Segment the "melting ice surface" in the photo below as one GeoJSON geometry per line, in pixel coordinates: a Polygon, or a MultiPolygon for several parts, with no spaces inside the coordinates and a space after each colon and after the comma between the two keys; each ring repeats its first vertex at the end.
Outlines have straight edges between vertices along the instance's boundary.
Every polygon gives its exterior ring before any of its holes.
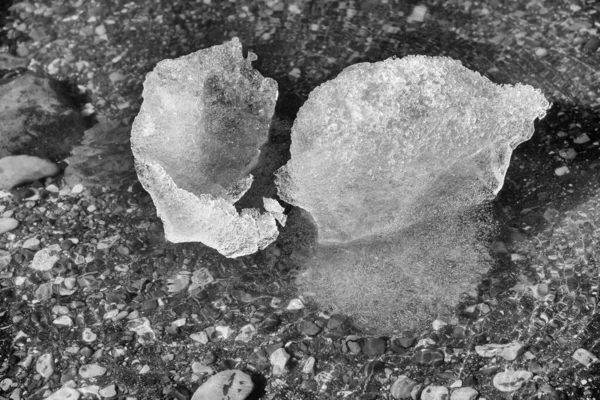
{"type": "Polygon", "coordinates": [[[317,87],[300,110],[292,128],[291,160],[278,172],[279,195],[283,200],[307,210],[317,222],[320,243],[341,243],[369,237],[389,235],[416,223],[443,215],[450,215],[494,197],[502,187],[513,149],[520,143],[530,138],[534,131],[533,121],[544,116],[549,104],[540,91],[525,85],[501,86],[462,66],[459,61],[443,57],[410,56],[402,59],[390,59],[375,63],[361,63],[346,68],[338,77],[317,87]]]}
{"type": "MultiPolygon", "coordinates": [[[[494,196],[501,189],[513,148],[532,136],[534,119],[543,117],[549,105],[541,92],[528,86],[498,86],[452,59],[413,56],[374,63],[360,63],[347,68],[336,78],[317,87],[300,110],[292,130],[291,160],[277,172],[278,191],[282,199],[309,212],[316,222],[320,244],[346,243],[361,239],[384,238],[417,223],[455,214],[494,196]]],[[[250,172],[257,162],[260,148],[266,141],[277,97],[277,86],[274,80],[262,77],[250,64],[257,57],[251,53],[244,60],[240,41],[235,38],[230,42],[172,60],[164,60],[148,75],[144,84],[144,102],[132,128],[132,145],[139,180],[151,195],[164,225],[166,238],[173,242],[200,241],[230,258],[251,254],[275,241],[278,235],[276,220],[284,224],[283,209],[276,200],[265,198],[263,214],[257,209],[245,209],[238,213],[234,205],[251,186],[253,178],[250,172]]]]}
{"type": "Polygon", "coordinates": [[[273,242],[278,235],[275,217],[281,220],[282,209],[276,201],[266,199],[266,214],[256,209],[245,209],[239,214],[233,205],[249,189],[252,182],[250,171],[256,163],[261,145],[266,142],[277,96],[277,83],[272,79],[263,77],[250,66],[256,56],[251,53],[244,60],[240,41],[236,38],[224,45],[211,47],[174,60],[164,60],[146,77],[143,94],[144,101],[132,128],[132,148],[140,181],[151,196],[164,225],[166,239],[173,242],[201,242],[228,257],[235,257],[251,254],[273,242]]]}

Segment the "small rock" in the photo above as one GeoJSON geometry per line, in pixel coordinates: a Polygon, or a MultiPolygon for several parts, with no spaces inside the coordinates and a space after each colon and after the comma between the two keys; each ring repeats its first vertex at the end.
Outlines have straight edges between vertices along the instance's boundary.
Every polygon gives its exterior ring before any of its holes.
{"type": "Polygon", "coordinates": [[[255,327],[251,324],[244,325],[241,329],[240,333],[236,336],[235,340],[237,341],[248,342],[256,335],[257,331],[255,327]]]}
{"type": "Polygon", "coordinates": [[[536,56],[540,57],[540,58],[545,56],[549,53],[548,52],[545,48],[537,48],[535,51],[536,56]]]}
{"type": "Polygon", "coordinates": [[[378,338],[368,338],[365,342],[362,348],[363,353],[368,356],[378,356],[384,354],[386,347],[386,341],[382,339],[378,338]]]}
{"type": "Polygon", "coordinates": [[[514,360],[522,353],[524,348],[524,343],[515,342],[507,344],[488,344],[477,346],[476,345],[475,349],[478,354],[483,357],[491,357],[498,356],[503,358],[508,361],[514,360]]]}
{"type": "Polygon", "coordinates": [[[212,374],[213,372],[213,368],[202,363],[198,362],[194,362],[192,365],[192,371],[197,374],[212,374]]]}
{"type": "Polygon", "coordinates": [[[462,387],[456,389],[452,391],[450,398],[450,400],[475,400],[478,398],[479,392],[476,390],[472,388],[468,387],[462,387]]]}
{"type": "Polygon", "coordinates": [[[350,335],[346,337],[345,341],[345,345],[346,345],[349,352],[353,354],[358,354],[361,352],[362,348],[360,342],[360,337],[356,335],[350,335]]]}
{"type": "Polygon", "coordinates": [[[411,389],[410,397],[414,400],[420,399],[421,394],[423,390],[423,384],[419,384],[415,386],[414,386],[412,390],[411,389]]]}
{"type": "Polygon", "coordinates": [[[72,326],[73,324],[73,320],[68,316],[64,315],[57,318],[53,321],[53,324],[63,326],[72,326]]]}
{"type": "Polygon", "coordinates": [[[115,383],[100,389],[98,393],[99,393],[100,396],[105,397],[113,397],[117,395],[117,391],[115,383]]]}
{"type": "Polygon", "coordinates": [[[414,353],[412,360],[413,362],[418,364],[425,365],[439,366],[444,363],[445,358],[443,352],[438,350],[428,349],[420,349],[414,353]]]}
{"type": "Polygon", "coordinates": [[[97,385],[86,385],[88,386],[79,387],[78,390],[83,394],[85,398],[94,398],[96,399],[100,397],[99,394],[100,387],[97,385]]]}
{"type": "Polygon", "coordinates": [[[46,248],[38,251],[34,256],[32,261],[29,267],[36,270],[42,271],[46,271],[51,270],[60,258],[61,249],[58,244],[52,244],[46,248]]]}
{"type": "Polygon", "coordinates": [[[496,374],[493,379],[493,384],[495,388],[503,392],[511,392],[520,389],[524,383],[531,379],[533,375],[530,371],[520,370],[514,371],[510,370],[496,374]]]}
{"type": "Polygon", "coordinates": [[[13,382],[12,379],[8,378],[6,378],[1,381],[0,382],[0,390],[7,392],[10,387],[11,387],[13,382]]]}
{"type": "Polygon", "coordinates": [[[400,375],[391,387],[390,392],[393,398],[398,399],[403,399],[411,396],[411,392],[414,387],[418,385],[418,382],[412,379],[405,375],[400,375]]]}
{"type": "Polygon", "coordinates": [[[437,331],[441,330],[441,329],[447,325],[448,324],[444,321],[440,319],[437,319],[433,321],[432,325],[434,330],[437,331]]]}
{"type": "Polygon", "coordinates": [[[79,194],[83,192],[84,188],[82,184],[75,184],[71,190],[71,194],[79,194]]]}
{"type": "Polygon", "coordinates": [[[23,183],[33,181],[57,174],[61,170],[58,166],[50,161],[33,156],[23,155],[9,156],[0,159],[0,189],[10,189],[23,183]]]}
{"type": "Polygon", "coordinates": [[[300,331],[305,334],[309,336],[314,336],[318,334],[321,330],[321,327],[310,321],[304,321],[300,326],[300,331]]]}
{"type": "Polygon", "coordinates": [[[81,395],[79,391],[75,389],[68,387],[63,387],[49,396],[44,399],[47,400],[78,400],[81,395]]]}
{"type": "Polygon", "coordinates": [[[577,144],[582,144],[586,143],[590,141],[590,139],[588,135],[584,133],[582,133],[573,140],[574,143],[577,144]]]}
{"type": "Polygon", "coordinates": [[[238,370],[227,370],[218,373],[208,379],[203,385],[199,387],[193,395],[191,400],[245,400],[252,390],[254,386],[250,376],[238,370]]]}
{"type": "Polygon", "coordinates": [[[201,332],[191,334],[190,337],[190,338],[196,342],[203,344],[207,344],[209,341],[209,339],[207,334],[205,331],[201,331],[201,332]]]}
{"type": "Polygon", "coordinates": [[[421,394],[421,400],[446,400],[449,394],[447,388],[442,386],[437,386],[431,385],[426,387],[421,394]]]}
{"type": "Polygon", "coordinates": [[[35,291],[35,298],[40,301],[44,301],[49,299],[51,298],[53,293],[53,288],[52,290],[53,285],[52,282],[47,282],[38,286],[38,287],[35,291]]]}
{"type": "Polygon", "coordinates": [[[315,371],[315,367],[316,359],[312,356],[307,358],[307,359],[304,363],[302,369],[302,373],[305,374],[310,375],[314,375],[315,371]]]}
{"type": "Polygon", "coordinates": [[[555,173],[557,176],[561,176],[566,174],[569,173],[569,169],[567,166],[563,166],[555,169],[555,173]]]}
{"type": "Polygon", "coordinates": [[[19,225],[19,223],[16,219],[12,218],[0,218],[0,234],[16,229],[19,225]]]}
{"type": "Polygon", "coordinates": [[[582,364],[587,367],[594,363],[598,363],[599,359],[593,354],[587,350],[583,349],[584,348],[579,348],[574,352],[573,357],[576,360],[582,364]]]}
{"type": "Polygon", "coordinates": [[[24,241],[22,245],[22,248],[26,249],[35,250],[39,250],[40,240],[37,238],[35,236],[24,241]]]}
{"type": "Polygon", "coordinates": [[[292,299],[286,308],[288,310],[299,310],[304,308],[304,306],[303,302],[299,299],[292,299]]]}
{"type": "Polygon", "coordinates": [[[107,369],[104,367],[98,364],[88,364],[81,366],[79,369],[79,375],[83,378],[87,379],[104,375],[106,373],[107,369]]]}
{"type": "Polygon", "coordinates": [[[0,270],[1,270],[8,266],[11,260],[11,255],[9,251],[3,250],[0,249],[0,270]]]}
{"type": "Polygon", "coordinates": [[[234,330],[229,326],[215,326],[215,331],[219,333],[222,338],[223,339],[227,339],[233,334],[234,330]]]}
{"type": "Polygon", "coordinates": [[[97,336],[90,328],[85,328],[82,333],[82,340],[88,343],[90,343],[96,340],[97,336]]]}
{"type": "Polygon", "coordinates": [[[134,332],[140,337],[147,340],[151,340],[155,338],[155,334],[151,327],[150,322],[145,316],[141,318],[134,319],[128,322],[127,327],[129,330],[134,332]]]}
{"type": "Polygon", "coordinates": [[[291,356],[288,354],[284,348],[279,348],[271,354],[269,359],[272,366],[272,374],[275,376],[284,375],[287,371],[286,366],[291,356]]]}
{"type": "Polygon", "coordinates": [[[53,375],[54,371],[54,361],[53,357],[51,353],[42,354],[38,359],[36,363],[36,370],[40,375],[46,379],[53,375]]]}
{"type": "Polygon", "coordinates": [[[577,152],[572,148],[566,148],[568,149],[563,149],[559,150],[559,156],[563,158],[563,159],[570,160],[574,159],[577,155],[577,152]]]}

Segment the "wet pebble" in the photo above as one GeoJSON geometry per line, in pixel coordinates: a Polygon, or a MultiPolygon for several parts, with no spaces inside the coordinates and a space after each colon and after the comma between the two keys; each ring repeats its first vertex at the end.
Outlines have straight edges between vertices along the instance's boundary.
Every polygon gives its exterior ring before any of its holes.
{"type": "Polygon", "coordinates": [[[9,251],[4,250],[0,250],[0,270],[6,267],[10,263],[11,259],[11,255],[9,251]]]}
{"type": "Polygon", "coordinates": [[[79,391],[75,389],[68,387],[63,387],[49,396],[44,400],[75,400],[79,399],[81,395],[79,391]]]}
{"type": "Polygon", "coordinates": [[[360,337],[356,335],[350,335],[346,337],[345,343],[348,351],[353,354],[359,354],[361,351],[360,337]]]}
{"type": "Polygon", "coordinates": [[[98,392],[100,396],[107,398],[113,397],[117,395],[117,389],[115,384],[111,384],[111,385],[101,388],[98,392]]]}
{"type": "Polygon", "coordinates": [[[104,375],[106,373],[107,369],[104,367],[98,364],[93,363],[95,364],[88,364],[84,365],[79,368],[79,375],[83,378],[87,379],[95,377],[104,375]]]}
{"type": "Polygon", "coordinates": [[[245,400],[252,390],[254,386],[250,376],[238,370],[227,370],[218,373],[211,377],[194,392],[191,400],[245,400]]]}
{"type": "Polygon", "coordinates": [[[279,348],[270,355],[269,360],[272,366],[272,374],[275,376],[283,375],[288,372],[286,367],[289,360],[291,356],[288,354],[284,348],[279,348]]]}
{"type": "Polygon", "coordinates": [[[480,356],[488,358],[492,357],[497,356],[501,357],[508,361],[514,360],[522,353],[524,348],[524,343],[515,342],[514,343],[504,344],[487,344],[474,347],[476,351],[480,356]]]}
{"type": "Polygon", "coordinates": [[[96,340],[97,336],[90,328],[85,328],[82,333],[82,340],[85,342],[90,343],[96,340]]]}
{"type": "Polygon", "coordinates": [[[299,299],[296,298],[291,300],[286,308],[288,310],[299,310],[304,308],[304,306],[303,302],[299,299]]]}
{"type": "Polygon", "coordinates": [[[134,319],[128,322],[127,326],[128,330],[135,332],[138,336],[147,339],[155,339],[155,334],[151,327],[150,322],[146,317],[141,317],[143,318],[134,319]]]}
{"type": "Polygon", "coordinates": [[[11,231],[15,229],[19,226],[19,222],[16,219],[12,218],[0,218],[0,234],[11,231]]]}
{"type": "Polygon", "coordinates": [[[420,349],[414,353],[412,360],[415,363],[423,365],[439,366],[443,364],[445,358],[443,352],[438,350],[428,349],[420,349]]]}
{"type": "Polygon", "coordinates": [[[300,331],[305,334],[309,336],[314,336],[318,334],[321,330],[319,326],[312,322],[308,321],[305,321],[300,324],[300,331]]]}
{"type": "Polygon", "coordinates": [[[575,360],[587,367],[594,363],[598,363],[599,359],[593,354],[587,350],[583,349],[584,348],[579,348],[574,352],[573,357],[575,360]]]}
{"type": "Polygon", "coordinates": [[[72,326],[73,324],[73,320],[68,316],[64,315],[57,318],[53,321],[53,324],[63,326],[72,326]]]}
{"type": "Polygon", "coordinates": [[[194,362],[191,367],[193,372],[197,374],[209,374],[209,375],[213,373],[213,368],[200,362],[194,362]]]}
{"type": "Polygon", "coordinates": [[[302,373],[304,374],[313,375],[315,372],[315,367],[316,359],[312,356],[307,358],[303,365],[302,369],[302,373]]]}
{"type": "Polygon", "coordinates": [[[22,248],[32,250],[39,250],[40,243],[39,239],[35,237],[31,237],[23,242],[22,247],[22,248]]]}
{"type": "Polygon", "coordinates": [[[253,324],[247,324],[241,328],[240,333],[236,336],[235,340],[237,341],[246,342],[246,343],[250,341],[257,333],[257,331],[253,324]]]}
{"type": "Polygon", "coordinates": [[[368,338],[365,342],[362,348],[362,352],[369,357],[374,356],[378,356],[384,354],[386,347],[386,341],[380,338],[368,338]]]}
{"type": "Polygon", "coordinates": [[[400,375],[396,380],[392,386],[390,392],[393,398],[397,399],[401,399],[406,398],[411,396],[411,392],[414,387],[418,385],[418,382],[412,379],[405,375],[400,375]]]}
{"type": "Polygon", "coordinates": [[[190,337],[193,341],[203,344],[207,344],[209,341],[209,339],[207,334],[205,331],[201,331],[201,332],[191,334],[190,337]]]}
{"type": "Polygon", "coordinates": [[[511,392],[520,389],[523,385],[523,384],[531,379],[533,375],[531,372],[523,370],[515,370],[517,371],[508,370],[496,374],[493,379],[493,383],[494,387],[500,391],[505,392],[511,392]]]}
{"type": "Polygon", "coordinates": [[[473,388],[469,387],[462,387],[460,388],[454,389],[451,393],[450,400],[475,400],[478,398],[479,392],[473,388]]]}
{"type": "Polygon", "coordinates": [[[44,249],[40,250],[36,252],[30,265],[29,266],[30,268],[41,271],[46,271],[51,270],[60,258],[61,247],[57,244],[53,244],[44,249]]]}
{"type": "Polygon", "coordinates": [[[42,354],[37,360],[36,365],[36,370],[40,375],[46,379],[53,375],[54,371],[54,359],[51,353],[42,354]]]}
{"type": "Polygon", "coordinates": [[[431,386],[426,387],[421,394],[421,400],[446,400],[448,397],[448,388],[441,386],[429,385],[431,386]]]}

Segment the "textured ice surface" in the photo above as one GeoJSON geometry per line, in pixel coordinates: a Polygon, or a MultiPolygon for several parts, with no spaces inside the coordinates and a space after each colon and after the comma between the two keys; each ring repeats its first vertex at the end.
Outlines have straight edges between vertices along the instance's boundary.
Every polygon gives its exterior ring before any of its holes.
{"type": "Polygon", "coordinates": [[[347,68],[336,78],[321,85],[313,91],[299,112],[292,130],[291,160],[278,173],[279,194],[283,200],[306,209],[317,222],[320,243],[337,243],[394,232],[437,215],[448,215],[477,204],[496,195],[501,188],[513,149],[533,135],[535,118],[542,118],[550,105],[540,91],[528,86],[498,86],[452,59],[411,56],[374,63],[360,63],[347,68]]]}
{"type": "Polygon", "coordinates": [[[258,160],[259,149],[266,140],[278,93],[276,81],[261,76],[250,64],[257,57],[251,53],[244,60],[240,41],[235,37],[231,42],[199,51],[177,59],[161,61],[145,79],[143,95],[144,101],[133,125],[131,142],[139,180],[151,195],[164,225],[166,238],[173,242],[200,241],[230,258],[253,253],[274,241],[278,233],[274,217],[269,213],[262,214],[256,209],[243,210],[239,215],[233,205],[249,188],[252,182],[251,170],[258,160]]]}

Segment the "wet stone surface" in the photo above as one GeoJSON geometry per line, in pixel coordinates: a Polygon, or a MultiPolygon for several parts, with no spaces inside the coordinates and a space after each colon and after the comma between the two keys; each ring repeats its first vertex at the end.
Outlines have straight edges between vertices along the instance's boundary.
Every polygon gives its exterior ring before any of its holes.
{"type": "Polygon", "coordinates": [[[0,355],[0,396],[13,400],[103,398],[138,400],[161,398],[188,399],[220,372],[238,370],[251,377],[255,388],[249,398],[317,399],[434,398],[470,398],[476,390],[485,399],[594,399],[600,397],[600,318],[597,309],[599,286],[600,173],[596,75],[598,67],[595,2],[566,2],[553,8],[548,1],[494,5],[489,2],[440,2],[413,16],[414,4],[393,1],[337,2],[228,2],[204,1],[194,8],[180,2],[114,3],[91,1],[17,3],[0,39],[13,54],[0,53],[0,70],[7,79],[29,64],[36,72],[75,83],[90,97],[81,111],[84,116],[103,109],[125,132],[137,110],[143,76],[158,60],[179,56],[237,35],[259,55],[259,66],[264,75],[278,79],[283,90],[281,109],[290,113],[316,84],[349,64],[410,53],[450,55],[501,82],[526,82],[542,88],[556,103],[531,140],[516,148],[504,187],[495,203],[503,228],[490,248],[494,250],[496,267],[481,280],[477,290],[467,292],[453,315],[439,317],[423,330],[380,333],[327,306],[316,307],[309,293],[298,293],[295,284],[294,239],[278,242],[256,255],[228,261],[203,245],[166,243],[152,201],[137,182],[117,179],[116,187],[66,185],[59,175],[0,193],[0,355]]]}

